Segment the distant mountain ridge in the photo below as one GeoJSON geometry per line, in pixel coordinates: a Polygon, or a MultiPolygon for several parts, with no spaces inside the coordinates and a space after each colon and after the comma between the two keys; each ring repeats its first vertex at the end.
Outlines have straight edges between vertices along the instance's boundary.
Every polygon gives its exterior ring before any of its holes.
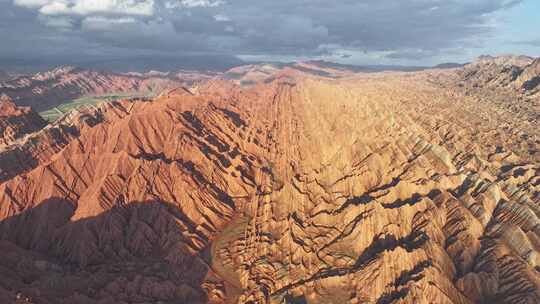
{"type": "Polygon", "coordinates": [[[481,55],[471,64],[494,64],[499,65],[524,67],[530,64],[534,61],[533,57],[522,55],[505,55],[497,56],[485,55],[481,55]]]}
{"type": "Polygon", "coordinates": [[[459,63],[447,62],[449,63],[442,63],[435,66],[433,67],[436,68],[446,69],[455,68],[460,68],[466,65],[466,62],[465,64],[459,63]]]}
{"type": "Polygon", "coordinates": [[[203,77],[211,77],[201,73],[196,76],[185,75],[161,75],[155,74],[145,75],[123,74],[92,70],[71,66],[61,66],[45,72],[40,72],[33,75],[19,77],[0,83],[0,93],[9,96],[19,106],[31,106],[36,110],[41,111],[83,96],[125,93],[157,94],[164,90],[184,85],[188,82],[194,82],[203,77]]]}
{"type": "Polygon", "coordinates": [[[139,72],[119,73],[70,65],[66,65],[30,75],[16,77],[9,80],[0,81],[0,93],[10,96],[17,105],[31,106],[39,112],[80,97],[122,93],[134,93],[148,95],[154,95],[166,90],[183,86],[189,87],[214,78],[229,80],[239,85],[244,86],[270,82],[286,74],[305,74],[326,78],[341,78],[355,73],[398,72],[411,72],[438,69],[456,69],[460,79],[468,84],[483,87],[510,87],[516,90],[523,90],[533,95],[538,93],[538,60],[527,56],[502,56],[496,57],[485,55],[468,64],[444,63],[433,67],[380,65],[357,66],[337,63],[321,60],[312,60],[301,62],[260,62],[249,64],[242,62],[227,69],[211,71],[188,69],[175,69],[175,63],[162,70],[150,69],[139,72]]]}
{"type": "Polygon", "coordinates": [[[166,70],[149,70],[145,72],[138,72],[118,73],[67,65],[56,67],[50,70],[14,78],[0,83],[0,93],[10,96],[17,105],[24,106],[31,106],[38,111],[48,110],[55,106],[71,101],[80,97],[122,93],[140,93],[146,95],[157,95],[163,91],[185,86],[189,87],[214,78],[231,80],[240,85],[249,85],[268,82],[273,80],[285,71],[296,73],[304,73],[316,76],[335,78],[355,72],[353,70],[342,67],[338,69],[331,65],[312,62],[302,63],[263,63],[247,65],[240,65],[224,71],[203,71],[183,69],[173,70],[174,64],[166,70]]]}
{"type": "Polygon", "coordinates": [[[518,94],[525,94],[528,96],[534,96],[540,94],[540,58],[534,58],[526,56],[518,56],[507,55],[498,57],[488,56],[481,56],[475,61],[467,65],[462,69],[458,71],[459,78],[463,85],[478,88],[501,89],[518,94]]]}

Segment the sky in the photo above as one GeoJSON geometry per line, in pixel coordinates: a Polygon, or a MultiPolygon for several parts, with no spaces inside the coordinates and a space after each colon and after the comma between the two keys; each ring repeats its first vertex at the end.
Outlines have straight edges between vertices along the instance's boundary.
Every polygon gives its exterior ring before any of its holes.
{"type": "Polygon", "coordinates": [[[349,64],[392,64],[424,66],[447,62],[467,62],[482,54],[494,55],[511,53],[540,56],[540,0],[286,0],[0,0],[0,60],[62,58],[69,59],[103,57],[119,58],[141,55],[187,55],[194,54],[235,56],[248,61],[284,61],[320,59],[349,64]]]}

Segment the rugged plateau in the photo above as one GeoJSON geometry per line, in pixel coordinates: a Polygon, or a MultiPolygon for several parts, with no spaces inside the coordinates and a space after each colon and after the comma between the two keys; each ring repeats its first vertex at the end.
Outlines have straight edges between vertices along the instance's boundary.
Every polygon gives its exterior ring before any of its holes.
{"type": "MultiPolygon", "coordinates": [[[[485,58],[460,68],[406,72],[361,73],[329,68],[315,73],[313,63],[290,67],[248,66],[229,71],[229,76],[200,81],[195,88],[168,89],[154,98],[137,98],[106,102],[69,114],[42,129],[30,109],[18,108],[6,99],[0,107],[0,117],[18,117],[0,149],[0,303],[9,303],[363,303],[515,303],[540,304],[540,150],[538,60],[485,58]]],[[[108,87],[109,79],[96,80],[108,87]]],[[[43,105],[53,95],[43,95],[43,105]]]]}

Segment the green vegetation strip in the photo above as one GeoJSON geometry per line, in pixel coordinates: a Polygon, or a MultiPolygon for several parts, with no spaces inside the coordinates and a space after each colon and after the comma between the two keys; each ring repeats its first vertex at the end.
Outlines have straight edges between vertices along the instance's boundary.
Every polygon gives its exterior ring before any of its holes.
{"type": "Polygon", "coordinates": [[[44,119],[50,122],[54,121],[66,113],[72,110],[77,109],[85,105],[95,105],[101,102],[106,101],[111,101],[128,98],[145,97],[149,97],[149,95],[144,95],[140,94],[136,95],[130,94],[125,94],[119,93],[119,94],[96,96],[92,96],[82,97],[63,104],[59,105],[55,107],[39,113],[44,119]]]}

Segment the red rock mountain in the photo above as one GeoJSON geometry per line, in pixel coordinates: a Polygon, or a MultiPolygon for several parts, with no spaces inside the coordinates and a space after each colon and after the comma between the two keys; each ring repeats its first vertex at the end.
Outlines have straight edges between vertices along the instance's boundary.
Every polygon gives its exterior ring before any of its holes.
{"type": "Polygon", "coordinates": [[[182,86],[195,88],[201,83],[214,79],[224,79],[229,80],[241,86],[249,86],[261,83],[269,83],[284,73],[289,74],[301,74],[335,78],[344,77],[351,74],[354,70],[351,66],[338,65],[334,66],[322,61],[280,64],[275,63],[244,65],[232,68],[223,72],[181,70],[173,72],[150,71],[145,73],[132,72],[128,73],[115,73],[90,70],[69,66],[64,66],[48,71],[26,76],[20,76],[9,80],[0,78],[0,94],[9,95],[17,105],[29,106],[38,111],[48,110],[55,106],[70,102],[81,97],[113,94],[155,95],[162,91],[182,86]]]}
{"type": "MultiPolygon", "coordinates": [[[[180,86],[197,80],[192,77],[187,79],[158,74],[121,74],[88,70],[67,66],[63,66],[47,72],[39,73],[29,76],[23,76],[0,83],[0,93],[10,96],[17,105],[30,106],[39,112],[83,96],[126,93],[156,94],[164,90],[180,86]]],[[[200,78],[206,75],[199,72],[200,78]]]]}
{"type": "Polygon", "coordinates": [[[540,156],[539,127],[522,118],[537,110],[525,106],[509,112],[505,103],[493,103],[458,86],[455,70],[351,75],[337,79],[283,70],[272,80],[242,88],[229,81],[211,81],[199,86],[196,93],[183,89],[170,90],[151,100],[138,99],[109,102],[76,113],[44,129],[10,151],[0,151],[0,168],[5,173],[0,185],[0,302],[9,303],[18,297],[33,303],[488,303],[540,303],[540,156]],[[8,153],[12,158],[8,165],[1,159],[8,153]]]}
{"type": "Polygon", "coordinates": [[[37,131],[45,126],[45,121],[36,113],[28,107],[22,107],[16,106],[8,96],[4,95],[0,95],[0,147],[12,143],[26,134],[32,133],[37,131]]]}

